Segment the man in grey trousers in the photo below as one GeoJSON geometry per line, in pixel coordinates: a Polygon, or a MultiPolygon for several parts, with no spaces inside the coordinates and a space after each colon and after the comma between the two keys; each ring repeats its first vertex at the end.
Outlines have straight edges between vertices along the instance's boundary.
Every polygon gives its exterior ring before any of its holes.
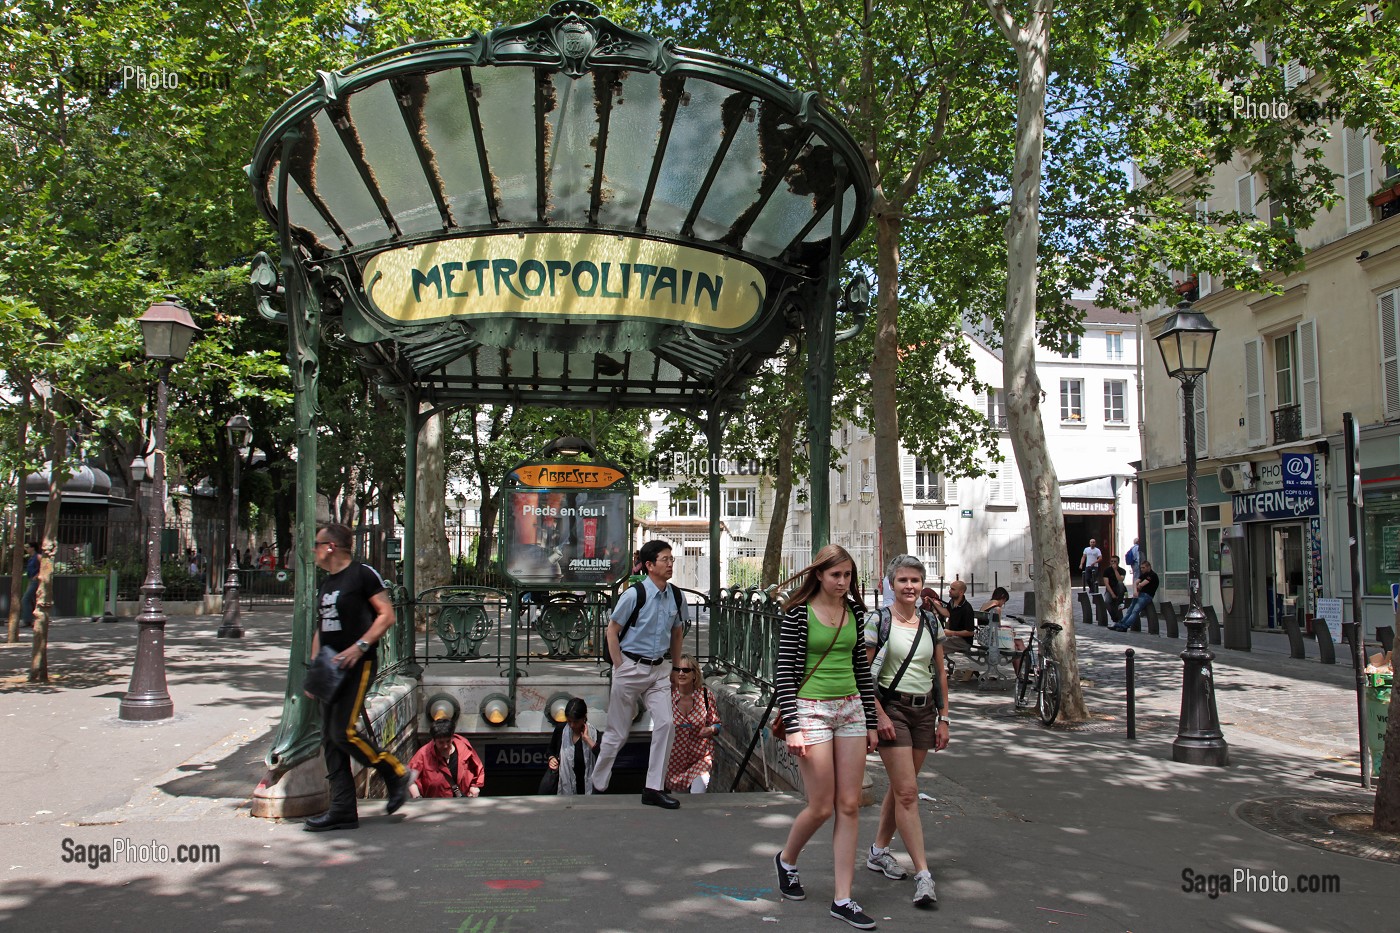
{"type": "Polygon", "coordinates": [[[669,582],[675,569],[671,546],[666,541],[654,540],[643,545],[639,556],[645,578],[620,595],[606,629],[607,650],[613,667],[607,724],[598,753],[592,778],[596,792],[606,791],[617,754],[628,737],[639,701],[645,703],[653,724],[646,783],[641,803],[668,809],[678,809],[679,803],[665,791],[665,776],[673,735],[673,723],[670,680],[671,660],[682,653],[684,632],[684,603],[669,582]],[[643,603],[637,611],[639,595],[643,603]]]}

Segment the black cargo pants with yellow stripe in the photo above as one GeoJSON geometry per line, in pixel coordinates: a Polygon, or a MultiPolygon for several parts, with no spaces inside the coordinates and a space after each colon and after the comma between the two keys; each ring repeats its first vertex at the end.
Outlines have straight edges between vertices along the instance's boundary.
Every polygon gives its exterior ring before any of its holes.
{"type": "Polygon", "coordinates": [[[328,781],[330,786],[330,813],[353,816],[357,812],[355,786],[351,771],[351,757],[365,766],[375,768],[386,783],[405,774],[405,767],[394,755],[380,750],[361,717],[365,696],[374,677],[375,666],[369,658],[347,669],[342,683],[331,701],[322,705],[322,733],[328,781]]]}

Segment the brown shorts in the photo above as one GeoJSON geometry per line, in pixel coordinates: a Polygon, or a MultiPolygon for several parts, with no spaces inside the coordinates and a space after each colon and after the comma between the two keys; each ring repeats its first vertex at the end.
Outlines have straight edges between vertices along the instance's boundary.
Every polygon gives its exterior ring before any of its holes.
{"type": "Polygon", "coordinates": [[[927,704],[916,707],[903,695],[893,695],[888,702],[882,699],[881,704],[893,724],[896,734],[893,740],[880,739],[880,747],[910,747],[929,750],[936,746],[937,707],[930,693],[927,704]]]}

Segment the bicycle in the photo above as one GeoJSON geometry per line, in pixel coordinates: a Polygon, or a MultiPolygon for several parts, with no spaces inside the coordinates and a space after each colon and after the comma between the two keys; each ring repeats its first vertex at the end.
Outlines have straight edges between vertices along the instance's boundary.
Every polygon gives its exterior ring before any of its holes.
{"type": "Polygon", "coordinates": [[[1041,721],[1048,727],[1057,719],[1060,706],[1058,665],[1050,655],[1049,646],[1056,634],[1064,629],[1060,624],[1049,622],[1041,622],[1038,628],[1045,629],[1046,633],[1038,645],[1035,630],[1031,632],[1021,659],[1017,682],[1015,706],[1018,710],[1028,707],[1032,679],[1034,683],[1037,710],[1041,721]]]}

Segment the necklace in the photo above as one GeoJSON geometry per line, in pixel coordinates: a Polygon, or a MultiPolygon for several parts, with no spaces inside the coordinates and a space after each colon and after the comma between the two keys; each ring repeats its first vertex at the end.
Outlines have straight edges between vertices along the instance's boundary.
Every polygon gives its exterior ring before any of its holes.
{"type": "Polygon", "coordinates": [[[820,622],[830,628],[837,628],[844,620],[846,609],[844,602],[839,604],[839,608],[834,614],[834,622],[828,618],[832,614],[829,606],[821,606],[814,601],[810,604],[815,614],[820,622]]]}
{"type": "Polygon", "coordinates": [[[911,611],[907,617],[900,614],[897,610],[898,603],[891,605],[891,614],[895,621],[907,626],[915,624],[916,620],[916,611],[911,611]]]}

